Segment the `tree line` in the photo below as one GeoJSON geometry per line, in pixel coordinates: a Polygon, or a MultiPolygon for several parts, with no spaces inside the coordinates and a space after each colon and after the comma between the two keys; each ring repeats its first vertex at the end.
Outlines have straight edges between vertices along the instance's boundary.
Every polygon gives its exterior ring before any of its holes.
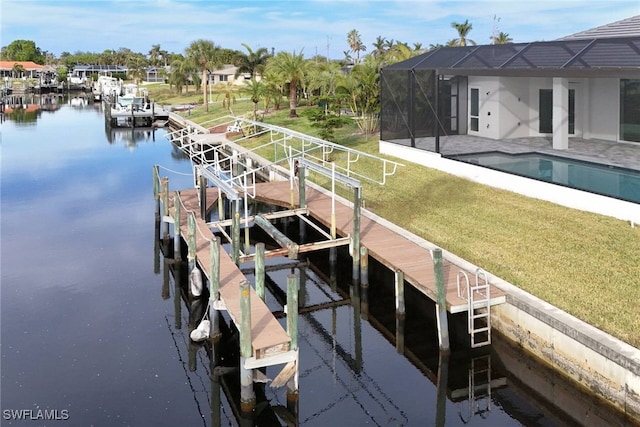
{"type": "MultiPolygon", "coordinates": [[[[151,47],[147,54],[133,52],[129,49],[107,50],[101,53],[79,52],[72,54],[64,52],[57,58],[39,49],[33,41],[18,40],[1,49],[0,56],[3,60],[30,61],[43,64],[50,63],[69,68],[79,64],[119,65],[128,67],[128,76],[137,81],[143,79],[149,66],[156,66],[164,76],[171,89],[179,93],[190,84],[201,87],[204,110],[208,112],[209,107],[208,94],[209,74],[227,64],[236,66],[236,76],[245,75],[249,76],[242,90],[250,97],[254,105],[254,117],[261,102],[265,111],[272,105],[277,109],[284,94],[289,100],[290,117],[297,117],[297,106],[300,99],[313,99],[323,106],[323,115],[325,119],[346,110],[354,117],[363,133],[374,133],[378,127],[377,117],[380,107],[380,68],[443,46],[434,44],[425,49],[420,43],[409,44],[378,36],[369,54],[356,29],[347,32],[347,42],[350,49],[344,52],[344,58],[338,62],[319,55],[306,59],[303,52],[270,52],[265,48],[253,49],[246,44],[242,44],[244,51],[232,50],[216,45],[213,41],[202,39],[194,41],[181,53],[169,53],[158,44],[151,47]]],[[[473,27],[467,20],[463,23],[451,23],[459,36],[447,42],[447,46],[476,45],[468,36],[473,27]]],[[[228,108],[233,98],[233,88],[229,87],[224,90],[225,103],[228,108]]],[[[494,43],[507,43],[511,41],[509,35],[502,33],[497,37],[492,37],[494,43]]]]}

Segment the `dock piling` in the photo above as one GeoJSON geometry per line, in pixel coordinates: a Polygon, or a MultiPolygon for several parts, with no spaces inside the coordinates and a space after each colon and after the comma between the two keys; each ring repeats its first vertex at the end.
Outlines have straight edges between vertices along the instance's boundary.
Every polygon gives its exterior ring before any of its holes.
{"type": "Polygon", "coordinates": [[[206,221],[207,209],[207,199],[206,195],[207,185],[207,178],[202,173],[199,177],[200,205],[200,215],[202,219],[206,221]]]}
{"type": "MultiPolygon", "coordinates": [[[[294,351],[298,351],[298,292],[299,286],[298,279],[295,274],[289,274],[287,277],[287,333],[291,341],[290,350],[294,351]]],[[[299,393],[299,386],[298,382],[299,378],[298,361],[296,360],[295,372],[287,382],[287,405],[292,413],[297,413],[299,393]]]]}
{"type": "Polygon", "coordinates": [[[169,223],[165,221],[165,220],[169,213],[169,202],[168,204],[169,196],[169,181],[168,177],[163,177],[161,181],[162,191],[162,212],[164,224],[163,227],[163,238],[167,238],[169,235],[169,223]]]}
{"type": "Polygon", "coordinates": [[[436,314],[440,351],[446,352],[450,352],[448,325],[446,302],[446,292],[444,280],[442,249],[440,248],[433,249],[433,259],[436,294],[436,314]]]}
{"type": "Polygon", "coordinates": [[[256,399],[253,387],[253,370],[245,368],[245,360],[252,356],[251,318],[250,289],[250,285],[248,281],[244,280],[240,284],[240,308],[241,312],[240,327],[240,374],[241,394],[240,398],[241,410],[244,413],[250,413],[255,409],[256,399]]]}
{"type": "MultiPolygon", "coordinates": [[[[240,213],[234,210],[232,225],[232,258],[235,264],[238,265],[240,264],[240,258],[239,254],[240,250],[240,213]]],[[[237,204],[237,200],[232,203],[237,204]]]]}
{"type": "Polygon", "coordinates": [[[361,193],[361,187],[359,186],[354,188],[354,209],[352,245],[352,253],[351,253],[353,261],[352,277],[353,283],[358,283],[359,279],[359,274],[360,266],[359,268],[360,256],[360,215],[361,193]]]}
{"type": "Polygon", "coordinates": [[[178,191],[175,191],[173,201],[174,199],[174,261],[181,261],[181,233],[180,229],[181,219],[181,205],[178,191]]]}
{"type": "Polygon", "coordinates": [[[265,244],[262,242],[260,242],[255,245],[256,254],[255,261],[255,284],[256,292],[261,299],[265,302],[265,244]]]}
{"type": "Polygon", "coordinates": [[[209,337],[213,342],[217,342],[220,338],[221,334],[218,322],[218,317],[213,303],[219,299],[220,277],[220,237],[216,236],[210,242],[210,274],[211,276],[209,282],[209,303],[208,310],[210,325],[209,337]]]}

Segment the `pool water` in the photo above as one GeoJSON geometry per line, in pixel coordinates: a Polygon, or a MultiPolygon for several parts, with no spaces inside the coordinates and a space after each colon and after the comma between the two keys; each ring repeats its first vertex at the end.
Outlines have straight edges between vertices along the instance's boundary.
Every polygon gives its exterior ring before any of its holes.
{"type": "Polygon", "coordinates": [[[452,156],[453,159],[493,169],[586,191],[636,203],[640,203],[640,171],[573,159],[541,153],[529,153],[513,154],[497,151],[452,156]]]}

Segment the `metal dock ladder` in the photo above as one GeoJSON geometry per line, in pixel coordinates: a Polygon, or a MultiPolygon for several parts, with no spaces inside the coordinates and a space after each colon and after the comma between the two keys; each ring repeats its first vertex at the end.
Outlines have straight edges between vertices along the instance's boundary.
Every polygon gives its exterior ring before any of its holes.
{"type": "Polygon", "coordinates": [[[490,287],[486,272],[478,267],[475,274],[475,283],[471,286],[467,273],[461,270],[458,273],[457,280],[458,296],[464,299],[460,285],[460,278],[463,277],[466,283],[466,296],[468,307],[468,329],[471,339],[471,347],[475,348],[491,344],[491,326],[490,305],[491,307],[490,287]]]}

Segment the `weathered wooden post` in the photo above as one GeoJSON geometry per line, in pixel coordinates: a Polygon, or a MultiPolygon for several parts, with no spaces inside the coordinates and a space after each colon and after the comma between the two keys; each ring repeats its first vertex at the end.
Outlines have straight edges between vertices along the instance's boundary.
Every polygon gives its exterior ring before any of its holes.
{"type": "Polygon", "coordinates": [[[262,242],[260,242],[255,245],[256,254],[255,259],[255,282],[256,292],[259,297],[265,302],[265,244],[262,242]]]}
{"type": "Polygon", "coordinates": [[[240,283],[240,309],[241,313],[240,318],[240,373],[241,395],[240,403],[242,412],[246,414],[252,412],[255,407],[256,399],[253,387],[253,373],[251,369],[245,368],[245,361],[252,356],[251,318],[250,289],[250,285],[248,281],[244,280],[240,283]]]}
{"type": "Polygon", "coordinates": [[[194,212],[189,212],[188,221],[188,247],[189,245],[188,253],[189,275],[188,295],[191,297],[195,296],[199,296],[202,291],[202,276],[200,271],[197,266],[197,250],[196,227],[196,221],[194,212]]]}
{"type": "Polygon", "coordinates": [[[298,167],[299,189],[299,208],[306,208],[306,187],[306,169],[303,165],[298,167]]]}
{"type": "Polygon", "coordinates": [[[224,221],[225,219],[224,203],[223,196],[224,192],[223,194],[219,189],[218,192],[218,217],[219,221],[224,221]]]}
{"type": "Polygon", "coordinates": [[[214,304],[219,298],[220,280],[220,237],[214,235],[214,239],[210,241],[210,279],[209,283],[210,287],[209,292],[209,300],[208,311],[210,323],[209,339],[215,342],[219,341],[221,335],[218,321],[219,319],[214,304]]]}
{"type": "Polygon", "coordinates": [[[173,201],[174,199],[174,261],[181,261],[181,204],[179,195],[179,191],[175,191],[173,201]]]}
{"type": "Polygon", "coordinates": [[[440,351],[449,352],[450,350],[447,313],[446,304],[446,292],[444,280],[442,249],[438,248],[433,250],[433,257],[436,293],[436,314],[440,351]]]}
{"type": "Polygon", "coordinates": [[[159,166],[157,165],[153,165],[153,190],[154,198],[158,203],[158,209],[159,207],[159,166]]]}
{"type": "MultiPolygon", "coordinates": [[[[298,168],[298,175],[299,179],[298,183],[299,191],[299,208],[306,208],[306,168],[301,165],[298,168]]],[[[305,219],[299,218],[299,240],[301,244],[306,242],[306,224],[305,219]]]]}
{"type": "MultiPolygon", "coordinates": [[[[238,265],[240,264],[240,258],[239,254],[240,250],[240,214],[234,208],[235,213],[233,214],[232,227],[232,259],[235,264],[238,265]]],[[[237,200],[232,203],[237,204],[237,200]]]]}
{"type": "Polygon", "coordinates": [[[354,283],[358,283],[359,278],[360,244],[360,218],[361,190],[361,186],[354,187],[354,212],[353,225],[352,248],[352,252],[351,254],[353,262],[352,279],[354,283]]]}
{"type": "Polygon", "coordinates": [[[169,213],[169,202],[168,204],[169,196],[169,181],[168,177],[163,177],[161,182],[162,190],[162,202],[163,208],[162,206],[163,224],[163,238],[168,238],[169,234],[169,222],[165,220],[169,213]]]}
{"type": "Polygon", "coordinates": [[[158,200],[155,216],[154,227],[154,274],[160,274],[160,264],[161,242],[161,231],[160,223],[161,225],[160,205],[158,200]]]}
{"type": "Polygon", "coordinates": [[[362,313],[361,314],[363,319],[368,319],[369,308],[368,295],[369,282],[368,277],[368,249],[364,246],[360,246],[360,276],[361,304],[362,313]]]}
{"type": "Polygon", "coordinates": [[[395,284],[396,306],[396,349],[399,354],[404,354],[404,334],[405,312],[404,283],[404,275],[402,270],[396,270],[395,275],[395,284]]]}
{"type": "Polygon", "coordinates": [[[200,209],[200,215],[203,220],[206,221],[207,209],[207,198],[206,194],[207,190],[207,178],[202,173],[199,177],[200,209]]]}
{"type": "MultiPolygon", "coordinates": [[[[298,351],[298,280],[295,274],[289,274],[287,277],[287,333],[291,341],[291,345],[290,349],[293,351],[298,351]]],[[[292,414],[298,414],[299,398],[299,388],[298,383],[299,377],[298,362],[296,360],[295,372],[288,381],[286,394],[287,400],[287,407],[292,414]]]]}

